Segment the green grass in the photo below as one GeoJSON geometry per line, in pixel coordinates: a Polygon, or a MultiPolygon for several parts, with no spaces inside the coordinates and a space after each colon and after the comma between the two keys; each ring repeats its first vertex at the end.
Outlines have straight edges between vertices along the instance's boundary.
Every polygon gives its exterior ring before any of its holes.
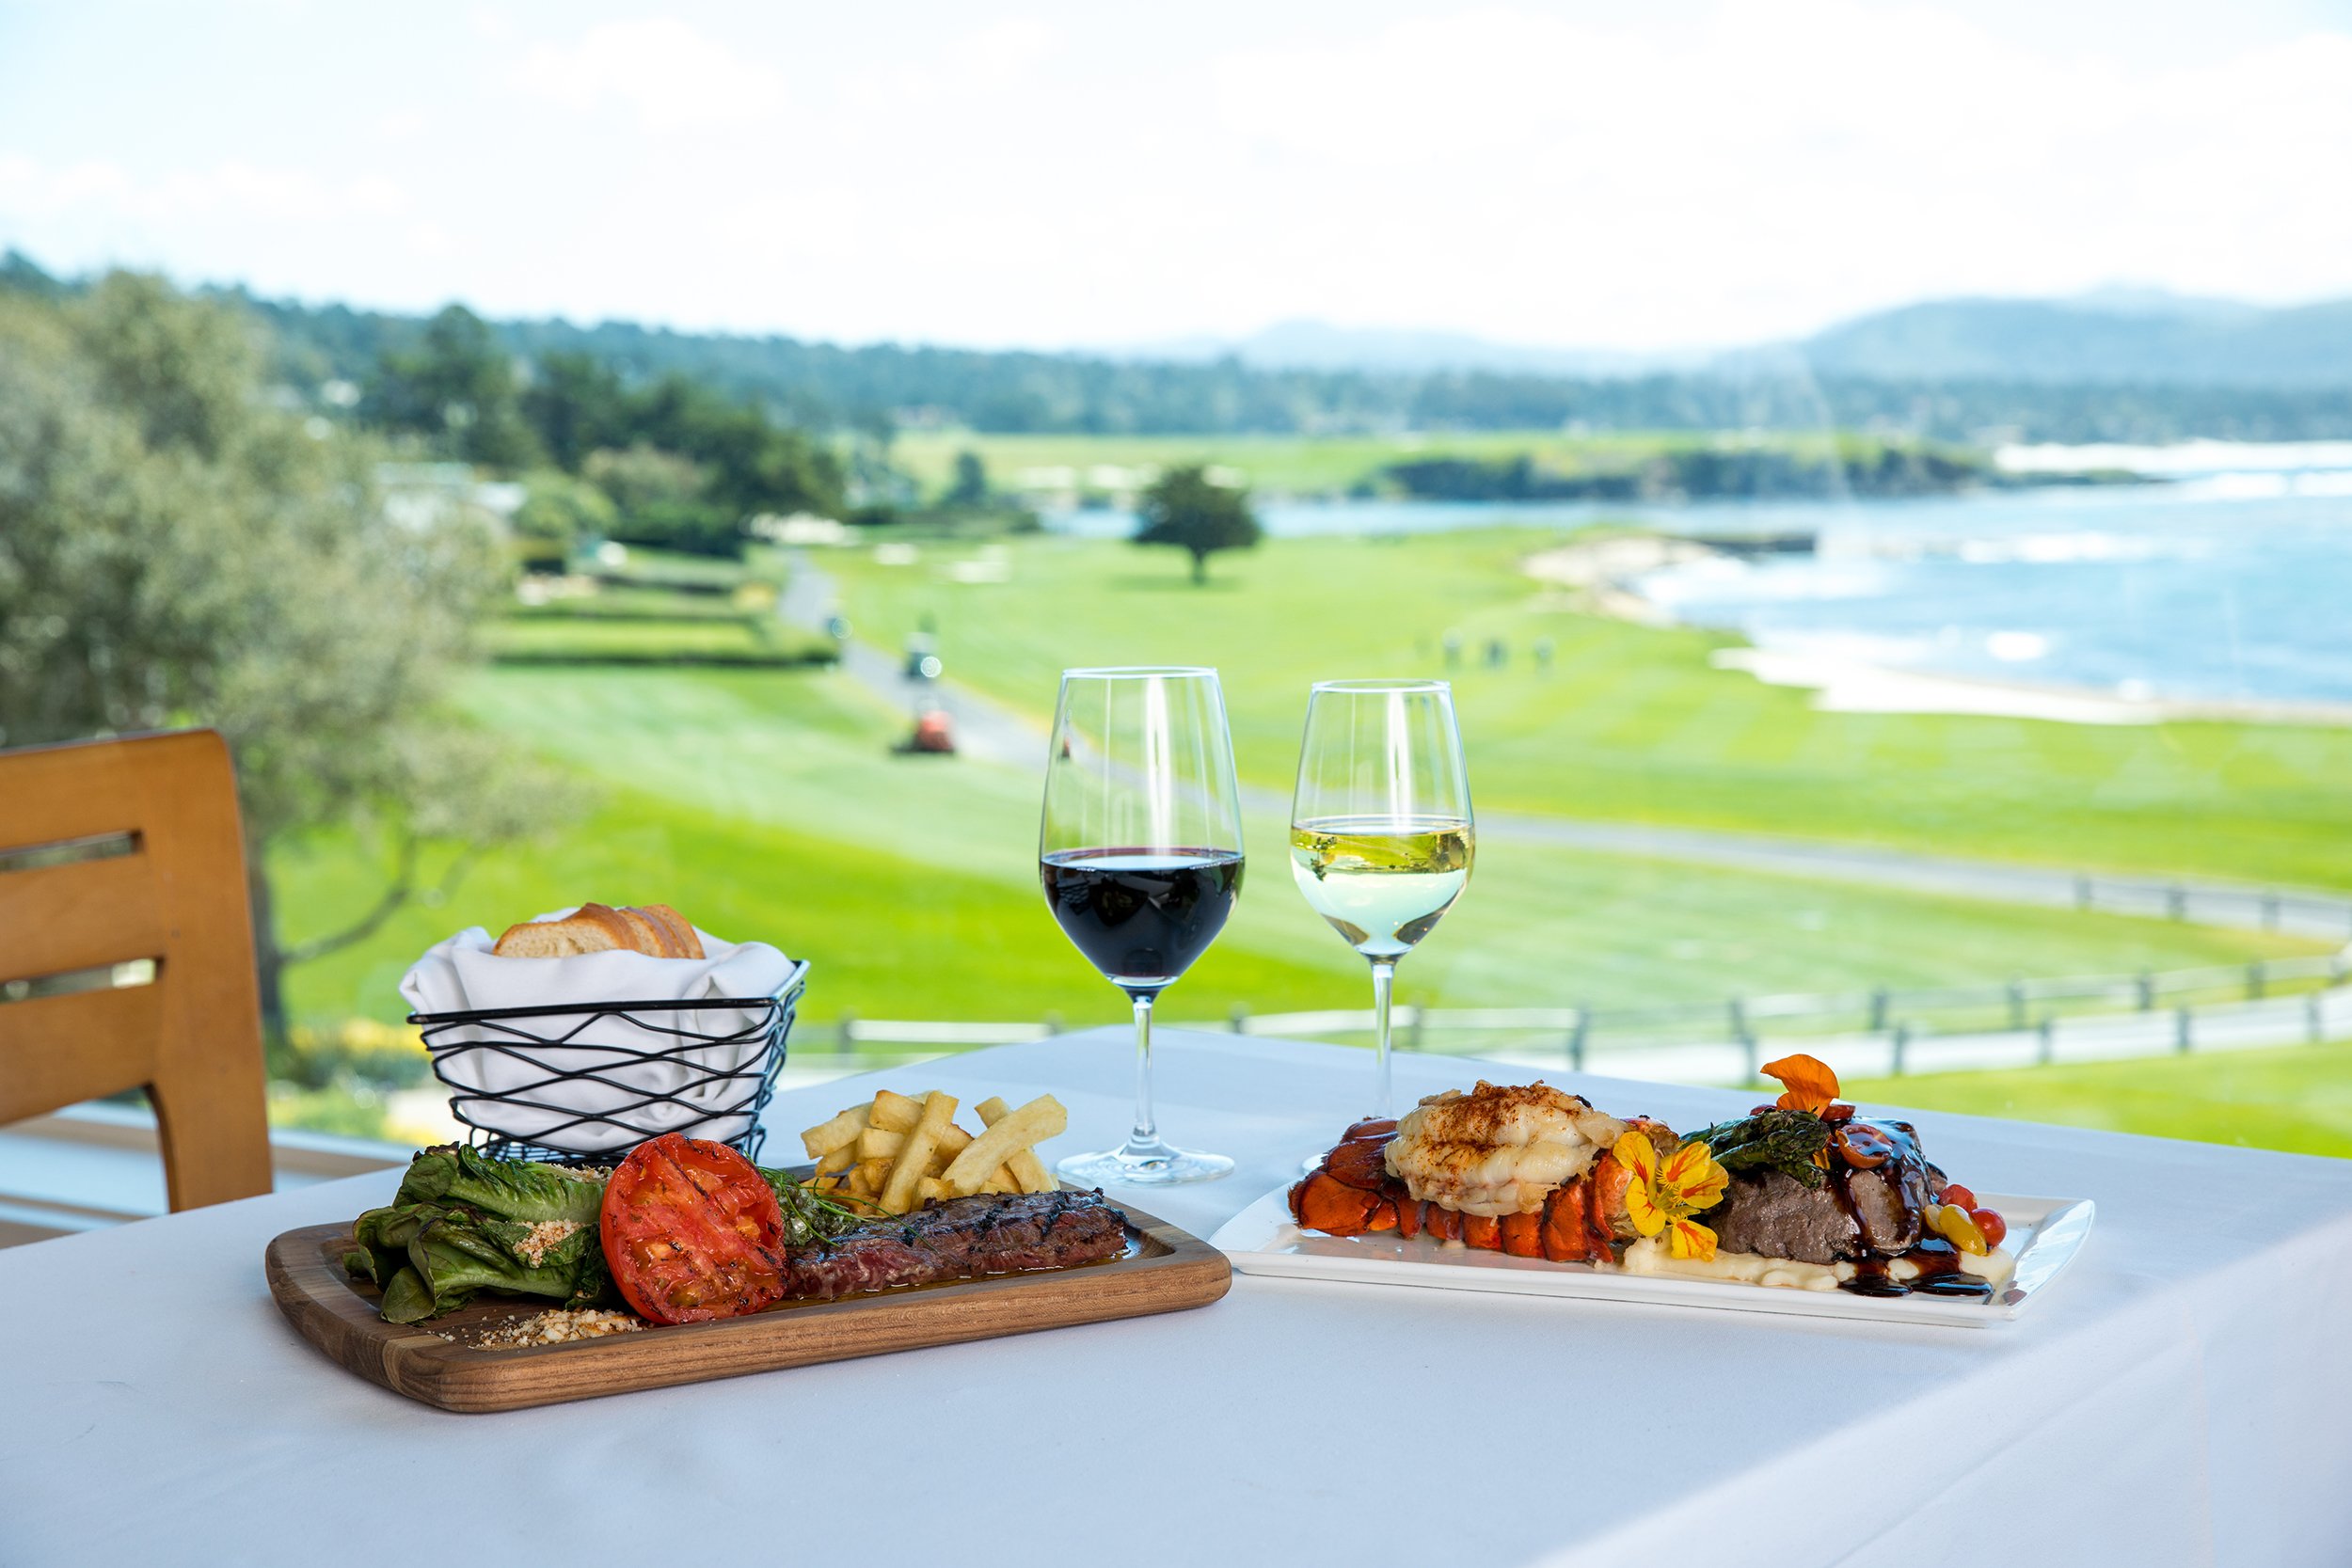
{"type": "Polygon", "coordinates": [[[1191,588],[1181,553],[1051,537],[1009,542],[1010,581],[960,584],[946,570],[969,550],[927,547],[913,566],[880,566],[866,550],[826,554],[860,636],[889,646],[934,616],[948,673],[1032,712],[1049,712],[1061,667],[1089,663],[1209,662],[1222,667],[1244,774],[1287,792],[1309,685],[1315,678],[1441,673],[1440,639],[1455,630],[1472,649],[1500,637],[1514,653],[1507,669],[1454,671],[1474,790],[1484,807],[1749,830],[2100,869],[2214,874],[2290,884],[2352,886],[2352,729],[2209,722],[2106,727],[1994,718],[1817,713],[1805,693],[1710,668],[1708,657],[1733,639],[1699,630],[1646,628],[1575,613],[1518,572],[1519,559],[1558,535],[1494,531],[1383,540],[1288,540],[1216,559],[1210,587],[1191,588]],[[1558,647],[1549,673],[1535,671],[1529,649],[1541,637],[1558,647]]]}
{"type": "MultiPolygon", "coordinates": [[[[1386,542],[1293,541],[1217,561],[1210,589],[1189,588],[1180,555],[1050,538],[1011,542],[1009,582],[955,583],[947,569],[973,547],[924,546],[914,566],[882,567],[864,549],[823,553],[862,635],[886,646],[934,615],[951,674],[1042,714],[1065,663],[1208,660],[1224,666],[1244,772],[1272,795],[1287,795],[1308,682],[1322,675],[1429,672],[1445,631],[1511,643],[1510,667],[1455,673],[1481,806],[1860,839],[1947,852],[2352,887],[2352,733],[2229,723],[2101,729],[1992,719],[1815,714],[1804,696],[1708,667],[1718,636],[1630,626],[1570,613],[1519,574],[1522,556],[1557,536],[1495,531],[1386,542]],[[1537,636],[1559,646],[1549,675],[1526,657],[1537,636]]],[[[490,857],[444,906],[405,910],[367,943],[294,971],[290,998],[298,1018],[398,1017],[397,978],[422,947],[463,924],[502,925],[581,898],[671,901],[720,934],[769,938],[816,963],[804,1046],[835,1016],[1114,1022],[1124,1007],[1050,926],[1033,879],[1037,783],[1021,770],[890,752],[907,720],[830,671],[505,668],[471,676],[460,698],[478,721],[576,769],[602,790],[596,814],[541,846],[490,857]]],[[[2253,933],[1959,900],[1514,845],[1484,856],[1467,896],[1403,971],[1403,999],[1440,1006],[1618,1005],[2237,963],[2313,945],[2253,933]]],[[[1878,1101],[2352,1155],[2352,1046],[1854,1084],[1852,1093],[1878,1101]]],[[[1251,818],[1255,870],[1230,930],[1167,1002],[1171,1019],[1365,1005],[1364,967],[1305,909],[1276,857],[1283,823],[1251,818]]],[[[367,907],[380,882],[369,854],[344,835],[280,854],[278,904],[294,938],[333,928],[367,907]]],[[[702,637],[725,622],[596,623],[590,636],[702,637]]],[[[501,637],[580,637],[588,622],[548,617],[508,626],[501,637]]],[[[289,1099],[283,1115],[331,1118],[334,1105],[289,1099]]]]}
{"type": "Polygon", "coordinates": [[[517,603],[507,608],[506,618],[516,620],[643,619],[663,621],[740,620],[747,612],[772,610],[773,591],[755,585],[733,594],[712,594],[647,587],[614,586],[607,584],[589,594],[554,599],[542,603],[517,603]]]}
{"type": "MultiPolygon", "coordinates": [[[[398,976],[422,947],[464,924],[502,925],[580,900],[671,902],[720,935],[769,939],[817,964],[808,1017],[1020,1019],[1058,1011],[1073,1024],[1115,1021],[1124,1006],[1049,924],[1035,881],[1036,784],[1025,775],[971,761],[892,755],[903,721],[834,673],[497,670],[474,677],[464,701],[481,721],[601,783],[602,807],[548,846],[491,857],[444,907],[406,910],[367,943],[294,971],[291,1000],[297,1017],[399,1016],[398,976]]],[[[1544,847],[1486,857],[1463,902],[1402,972],[1405,999],[1446,1006],[1620,1005],[1785,990],[1833,990],[2231,962],[2309,948],[2285,939],[1674,866],[1544,847]]],[[[1237,1002],[1258,1012],[1367,1005],[1364,967],[1305,907],[1282,870],[1279,820],[1249,822],[1255,867],[1232,926],[1167,1003],[1172,1019],[1218,1020],[1237,1002]]],[[[342,837],[278,857],[279,901],[294,938],[335,927],[366,906],[379,881],[359,847],[342,837]]]]}
{"type": "Polygon", "coordinates": [[[538,617],[504,620],[489,628],[488,643],[494,657],[514,653],[561,653],[584,657],[607,654],[748,653],[764,650],[768,642],[740,618],[672,620],[565,619],[538,617]]]}
{"type": "Polygon", "coordinates": [[[2338,1157],[2352,1156],[2352,1041],[2325,1045],[2000,1071],[1958,1073],[1855,1082],[1844,1085],[1848,1098],[1867,1101],[2338,1157]]]}
{"type": "Polygon", "coordinates": [[[785,629],[770,618],[622,619],[613,617],[562,618],[540,615],[507,619],[490,626],[485,641],[493,658],[516,662],[541,660],[640,662],[652,660],[798,661],[832,656],[832,642],[785,629]]]}
{"type": "MultiPolygon", "coordinates": [[[[1579,435],[1545,430],[1322,436],[1221,435],[1188,436],[981,435],[965,432],[903,433],[893,441],[892,459],[930,493],[950,483],[956,454],[969,450],[981,455],[993,485],[1007,489],[1026,487],[1025,470],[1072,468],[1077,490],[1120,489],[1088,476],[1099,465],[1126,469],[1211,463],[1238,469],[1252,487],[1278,494],[1343,494],[1394,463],[1445,456],[1494,460],[1527,454],[1558,472],[1621,471],[1664,451],[1711,445],[1724,438],[1707,432],[1622,432],[1579,435]]],[[[1823,452],[1835,442],[1849,451],[1877,444],[1869,438],[1821,434],[1772,435],[1770,445],[1803,457],[1823,452]]]]}

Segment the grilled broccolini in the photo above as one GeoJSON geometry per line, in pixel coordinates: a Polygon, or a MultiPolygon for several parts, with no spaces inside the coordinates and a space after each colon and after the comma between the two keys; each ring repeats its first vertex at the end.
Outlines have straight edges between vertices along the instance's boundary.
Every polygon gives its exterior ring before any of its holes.
{"type": "Polygon", "coordinates": [[[1717,1163],[1728,1171],[1777,1169],[1813,1189],[1820,1187],[1825,1174],[1814,1157],[1829,1146],[1831,1126],[1812,1111],[1775,1107],[1696,1132],[1690,1135],[1707,1145],[1717,1163]]]}

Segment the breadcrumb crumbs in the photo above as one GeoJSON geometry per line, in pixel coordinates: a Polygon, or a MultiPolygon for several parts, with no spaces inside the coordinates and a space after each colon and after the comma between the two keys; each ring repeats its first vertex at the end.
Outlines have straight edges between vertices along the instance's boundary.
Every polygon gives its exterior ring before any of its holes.
{"type": "Polygon", "coordinates": [[[646,1326],[644,1321],[628,1312],[596,1308],[551,1308],[502,1325],[469,1338],[456,1332],[436,1332],[446,1340],[480,1350],[502,1350],[574,1342],[640,1330],[646,1326]]]}
{"type": "Polygon", "coordinates": [[[527,1234],[513,1249],[517,1257],[527,1265],[537,1266],[543,1261],[548,1250],[581,1228],[580,1222],[572,1220],[550,1220],[535,1223],[527,1234]]]}

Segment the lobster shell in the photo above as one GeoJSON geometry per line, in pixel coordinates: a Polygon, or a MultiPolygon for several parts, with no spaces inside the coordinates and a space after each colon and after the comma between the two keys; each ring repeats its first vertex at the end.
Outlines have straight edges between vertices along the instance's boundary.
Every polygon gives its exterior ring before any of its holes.
{"type": "Polygon", "coordinates": [[[1412,1198],[1405,1184],[1387,1173],[1384,1148],[1395,1131],[1393,1121],[1372,1120],[1356,1123],[1312,1172],[1290,1190],[1290,1208],[1300,1227],[1343,1237],[1392,1231],[1409,1240],[1420,1235],[1514,1256],[1563,1262],[1610,1258],[1612,1227],[1608,1216],[1619,1209],[1630,1175],[1605,1155],[1589,1173],[1552,1190],[1540,1212],[1495,1217],[1470,1214],[1412,1198]]]}

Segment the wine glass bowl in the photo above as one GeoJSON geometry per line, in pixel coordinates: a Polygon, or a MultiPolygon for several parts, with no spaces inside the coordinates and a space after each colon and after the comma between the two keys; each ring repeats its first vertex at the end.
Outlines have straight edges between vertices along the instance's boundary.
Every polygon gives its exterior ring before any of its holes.
{"type": "Polygon", "coordinates": [[[1311,818],[1293,825],[1291,838],[1293,875],[1310,903],[1343,940],[1369,958],[1399,959],[1434,928],[1466,886],[1474,851],[1474,836],[1468,821],[1440,817],[1409,818],[1336,816],[1311,818]]]}
{"type": "Polygon", "coordinates": [[[1476,853],[1474,822],[1450,684],[1436,680],[1325,681],[1311,689],[1292,816],[1290,846],[1293,878],[1311,907],[1372,964],[1376,1059],[1375,1117],[1391,1116],[1390,1013],[1395,965],[1442,920],[1467,884],[1476,853]]]}
{"type": "Polygon", "coordinates": [[[1215,942],[1236,902],[1245,866],[1230,731],[1216,671],[1190,667],[1073,669],[1064,673],[1048,761],[1039,850],[1041,882],[1056,922],[1090,963],[1132,999],[1137,1033],[1137,1110],[1131,1136],[1119,1149],[1068,1157],[1057,1168],[1081,1183],[1166,1184],[1212,1179],[1232,1170],[1231,1159],[1175,1148],[1159,1136],[1153,1117],[1150,1026],[1153,1002],[1215,942]]]}
{"type": "Polygon", "coordinates": [[[1244,863],[1241,853],[1189,846],[1162,852],[1140,847],[1114,847],[1054,851],[1041,856],[1041,874],[1057,924],[1098,971],[1124,991],[1157,993],[1179,978],[1219,933],[1237,893],[1244,863]]]}

